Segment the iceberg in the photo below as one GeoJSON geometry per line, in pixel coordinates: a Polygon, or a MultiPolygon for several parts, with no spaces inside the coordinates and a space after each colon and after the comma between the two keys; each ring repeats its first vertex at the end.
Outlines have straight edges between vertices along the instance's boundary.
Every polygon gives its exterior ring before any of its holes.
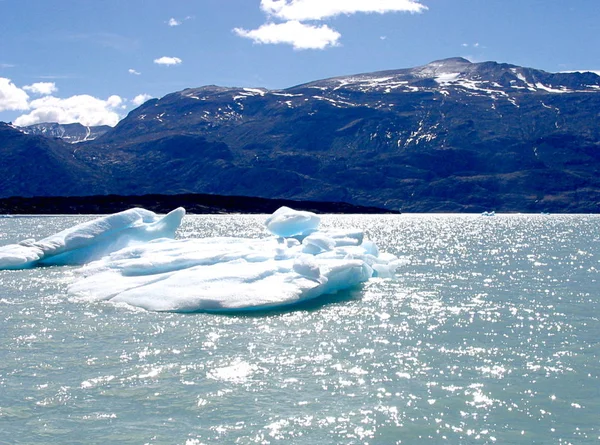
{"type": "Polygon", "coordinates": [[[23,269],[38,266],[63,265],[81,265],[100,258],[124,247],[136,244],[142,244],[154,239],[166,237],[173,238],[185,213],[184,208],[177,208],[164,217],[160,217],[153,212],[138,207],[83,223],[75,226],[38,241],[32,240],[24,240],[19,243],[0,247],[0,270],[13,269],[23,269]]]}
{"type": "Polygon", "coordinates": [[[75,273],[75,278],[67,291],[79,299],[125,304],[152,311],[185,312],[235,312],[280,309],[357,286],[373,277],[391,277],[400,263],[395,256],[383,253],[358,230],[319,230],[320,217],[310,212],[301,212],[286,207],[278,210],[265,221],[266,230],[272,235],[257,239],[229,237],[173,239],[185,212],[181,207],[161,218],[151,212],[141,209],[133,209],[76,226],[40,241],[28,241],[0,248],[0,265],[5,269],[54,264],[83,264],[75,273]]]}
{"type": "Polygon", "coordinates": [[[320,218],[315,213],[304,211],[297,211],[285,206],[282,206],[264,221],[268,231],[277,236],[288,237],[307,234],[316,230],[320,222],[320,218]]]}

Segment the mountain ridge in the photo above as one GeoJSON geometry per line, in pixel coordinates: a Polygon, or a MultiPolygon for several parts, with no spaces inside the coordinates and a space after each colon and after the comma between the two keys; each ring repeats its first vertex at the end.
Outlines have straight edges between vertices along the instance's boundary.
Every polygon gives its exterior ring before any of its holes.
{"type": "Polygon", "coordinates": [[[107,125],[93,126],[85,126],[79,123],[62,124],[50,122],[45,122],[22,127],[16,127],[26,134],[36,135],[61,139],[70,143],[78,143],[93,140],[110,130],[112,127],[107,125]]]}
{"type": "Polygon", "coordinates": [[[407,211],[515,211],[596,212],[600,210],[600,116],[600,76],[593,73],[553,73],[497,62],[472,63],[460,57],[435,61],[419,67],[342,76],[310,82],[280,90],[210,86],[189,88],[149,101],[132,111],[112,129],[92,141],[79,143],[71,149],[73,158],[83,167],[100,172],[100,178],[86,177],[86,194],[206,193],[320,201],[335,201],[407,211]]]}

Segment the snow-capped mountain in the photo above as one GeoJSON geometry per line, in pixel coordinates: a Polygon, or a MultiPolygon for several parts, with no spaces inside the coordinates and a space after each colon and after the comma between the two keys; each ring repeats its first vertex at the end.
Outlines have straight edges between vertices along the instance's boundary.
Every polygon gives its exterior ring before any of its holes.
{"type": "Polygon", "coordinates": [[[59,138],[70,143],[75,143],[93,140],[110,130],[111,126],[84,126],[78,123],[67,124],[49,123],[41,123],[19,128],[27,134],[37,135],[54,138],[59,138]]]}
{"type": "Polygon", "coordinates": [[[395,91],[408,93],[413,92],[433,92],[448,96],[452,91],[470,96],[487,96],[493,99],[504,98],[516,100],[511,94],[524,90],[528,92],[539,93],[552,92],[550,93],[600,92],[600,78],[593,73],[561,73],[555,74],[518,66],[493,62],[473,63],[463,58],[452,58],[433,62],[424,66],[408,69],[387,71],[350,76],[338,77],[306,84],[292,89],[305,88],[312,88],[335,92],[341,90],[350,90],[371,93],[376,92],[391,93],[395,91]]]}
{"type": "Polygon", "coordinates": [[[593,72],[575,73],[549,73],[538,70],[493,62],[473,63],[461,58],[451,58],[430,63],[420,67],[338,77],[312,82],[282,90],[268,90],[261,88],[231,88],[212,86],[188,89],[148,102],[136,110],[124,121],[120,123],[118,130],[140,125],[148,129],[166,127],[180,128],[192,124],[222,125],[230,121],[242,121],[256,114],[258,107],[284,113],[288,109],[301,111],[321,103],[340,109],[363,108],[396,114],[405,112],[401,107],[405,104],[420,104],[415,110],[427,110],[426,101],[437,102],[431,111],[440,105],[473,103],[499,115],[497,109],[508,106],[517,109],[522,105],[534,104],[557,113],[556,108],[546,102],[561,95],[600,94],[600,77],[593,72]]]}
{"type": "Polygon", "coordinates": [[[148,101],[95,141],[79,144],[74,158],[111,178],[105,184],[94,183],[89,189],[124,194],[191,192],[346,202],[412,211],[600,211],[600,76],[593,73],[553,73],[496,62],[474,63],[454,57],[413,68],[337,77],[308,83],[281,90],[209,86],[188,89],[148,101]]]}

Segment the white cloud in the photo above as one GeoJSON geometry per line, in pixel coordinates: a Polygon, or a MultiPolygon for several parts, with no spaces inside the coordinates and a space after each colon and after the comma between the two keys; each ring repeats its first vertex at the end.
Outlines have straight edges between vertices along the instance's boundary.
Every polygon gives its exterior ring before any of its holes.
{"type": "Polygon", "coordinates": [[[0,111],[13,110],[25,110],[29,109],[28,101],[29,97],[27,93],[13,84],[10,79],[0,77],[0,111]]]}
{"type": "Polygon", "coordinates": [[[133,75],[141,75],[141,73],[135,70],[130,68],[129,70],[128,68],[128,72],[133,75]]]}
{"type": "Polygon", "coordinates": [[[296,49],[323,49],[329,46],[337,46],[341,34],[325,25],[318,26],[307,25],[294,20],[279,24],[268,23],[254,30],[247,30],[240,28],[235,28],[233,31],[239,36],[251,39],[256,43],[265,44],[290,44],[296,49]]]}
{"type": "Polygon", "coordinates": [[[181,22],[177,20],[174,18],[170,18],[168,22],[168,25],[171,27],[173,27],[181,25],[181,22]]]}
{"type": "Polygon", "coordinates": [[[181,59],[177,57],[168,57],[164,56],[162,57],[154,60],[155,64],[171,66],[169,65],[177,65],[182,63],[181,59]]]}
{"type": "Polygon", "coordinates": [[[63,99],[50,96],[43,97],[30,102],[29,107],[33,110],[28,114],[23,115],[14,120],[14,124],[18,126],[24,126],[46,122],[71,123],[78,122],[86,126],[107,125],[115,126],[121,118],[117,112],[124,101],[117,95],[110,96],[107,100],[103,100],[87,95],[77,95],[63,99]]]}
{"type": "Polygon", "coordinates": [[[130,101],[136,106],[140,106],[141,105],[150,99],[151,99],[154,97],[148,94],[140,94],[130,101]]]}
{"type": "MultiPolygon", "coordinates": [[[[233,31],[239,36],[251,39],[256,43],[271,44],[290,44],[296,49],[323,49],[329,46],[337,46],[341,34],[326,25],[318,26],[309,25],[301,22],[323,20],[340,15],[349,15],[359,13],[379,13],[402,12],[419,13],[429,9],[419,1],[421,0],[261,0],[260,8],[273,19],[284,21],[284,23],[277,23],[269,22],[254,30],[247,30],[243,28],[234,28],[233,31]]],[[[385,40],[385,35],[380,39],[385,40]]]]}
{"type": "Polygon", "coordinates": [[[54,82],[38,82],[31,85],[25,86],[24,85],[23,89],[32,93],[40,95],[48,95],[52,94],[58,90],[54,82]]]}
{"type": "Polygon", "coordinates": [[[261,8],[265,13],[283,20],[321,20],[343,14],[368,13],[374,13],[405,12],[418,13],[429,9],[417,0],[261,0],[261,8]]]}

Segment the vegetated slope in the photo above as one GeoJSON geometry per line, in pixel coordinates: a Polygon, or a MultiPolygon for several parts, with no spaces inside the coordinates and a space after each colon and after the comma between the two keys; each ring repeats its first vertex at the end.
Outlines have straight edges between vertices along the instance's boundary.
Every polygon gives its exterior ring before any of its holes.
{"type": "Polygon", "coordinates": [[[2,197],[13,196],[73,196],[105,192],[102,174],[95,166],[89,166],[76,159],[74,155],[76,148],[61,141],[39,136],[28,135],[11,125],[0,123],[0,182],[0,189],[2,197]]]}
{"type": "Polygon", "coordinates": [[[600,77],[592,73],[552,73],[495,62],[475,63],[456,58],[433,62],[422,67],[332,78],[277,91],[210,86],[188,89],[150,101],[130,113],[117,126],[94,141],[81,144],[75,159],[85,165],[93,165],[111,179],[109,192],[121,194],[166,193],[209,193],[309,200],[340,201],[407,211],[555,211],[598,212],[600,200],[599,160],[600,156],[600,77]]]}

